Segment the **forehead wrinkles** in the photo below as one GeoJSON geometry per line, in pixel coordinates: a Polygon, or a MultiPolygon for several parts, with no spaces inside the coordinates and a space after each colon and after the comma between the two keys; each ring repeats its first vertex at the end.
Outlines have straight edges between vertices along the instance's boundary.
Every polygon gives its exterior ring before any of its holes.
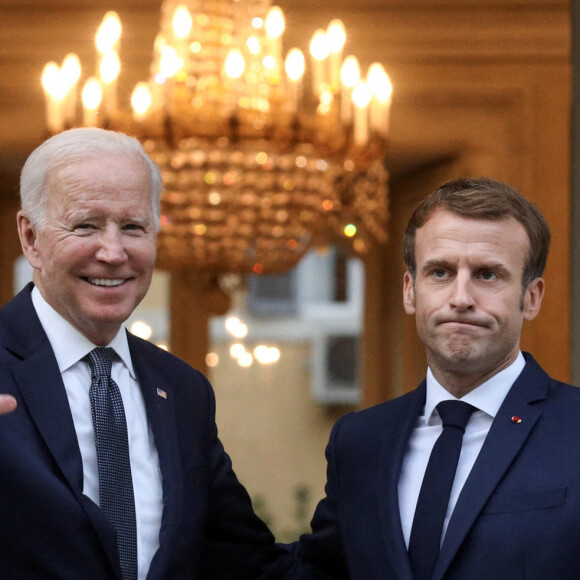
{"type": "Polygon", "coordinates": [[[522,261],[522,266],[527,257],[529,250],[529,240],[524,228],[516,220],[510,219],[494,221],[486,221],[470,220],[456,216],[450,217],[444,214],[440,214],[429,221],[421,228],[417,230],[416,246],[418,262],[423,262],[427,260],[439,259],[457,261],[465,259],[474,260],[478,262],[491,260],[495,262],[510,263],[517,268],[522,261]]]}

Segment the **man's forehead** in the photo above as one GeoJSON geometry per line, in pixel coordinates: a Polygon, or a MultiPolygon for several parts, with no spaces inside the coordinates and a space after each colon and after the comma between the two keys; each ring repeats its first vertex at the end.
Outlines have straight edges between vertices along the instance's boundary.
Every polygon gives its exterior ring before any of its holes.
{"type": "Polygon", "coordinates": [[[530,241],[524,226],[511,216],[495,220],[467,218],[445,210],[441,210],[432,215],[430,219],[416,232],[416,252],[424,257],[450,254],[493,255],[499,253],[511,254],[529,250],[530,241]]]}

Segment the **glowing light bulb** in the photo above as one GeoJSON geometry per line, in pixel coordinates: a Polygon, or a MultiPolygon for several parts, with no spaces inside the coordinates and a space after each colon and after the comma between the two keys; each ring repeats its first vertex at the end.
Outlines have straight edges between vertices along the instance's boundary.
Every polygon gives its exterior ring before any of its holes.
{"type": "Polygon", "coordinates": [[[283,34],[285,27],[285,21],[282,9],[277,6],[272,6],[268,12],[265,22],[265,29],[268,36],[273,39],[279,38],[283,34]]]}
{"type": "Polygon", "coordinates": [[[319,28],[315,33],[310,44],[310,50],[312,57],[319,61],[323,60],[328,57],[329,53],[329,48],[325,31],[319,28]]]}
{"type": "Polygon", "coordinates": [[[243,55],[239,49],[231,49],[228,53],[224,65],[225,74],[232,79],[236,79],[241,77],[245,69],[245,61],[243,55]]]}
{"type": "Polygon", "coordinates": [[[104,54],[113,48],[120,38],[122,31],[122,26],[118,14],[113,11],[108,11],[105,15],[97,32],[96,39],[96,44],[98,51],[102,54],[104,54]]]}
{"type": "Polygon", "coordinates": [[[100,64],[99,71],[101,78],[105,84],[110,84],[116,80],[120,72],[120,61],[118,55],[115,51],[110,51],[104,54],[100,64]]]}
{"type": "Polygon", "coordinates": [[[305,60],[304,55],[300,49],[296,48],[292,48],[287,54],[285,62],[285,69],[288,76],[292,81],[299,81],[305,73],[305,60]]]}
{"type": "Polygon", "coordinates": [[[90,110],[96,110],[99,106],[101,102],[103,94],[102,88],[99,80],[95,77],[90,77],[85,84],[82,91],[82,100],[84,107],[90,110]]]}
{"type": "Polygon", "coordinates": [[[131,103],[135,114],[139,117],[143,117],[149,109],[151,105],[152,99],[151,93],[148,84],[144,82],[139,82],[134,89],[131,98],[131,103]]]}
{"type": "Polygon", "coordinates": [[[190,12],[185,5],[179,5],[175,10],[172,21],[172,26],[175,36],[180,39],[184,39],[187,38],[191,31],[193,23],[192,17],[190,12]]]}
{"type": "Polygon", "coordinates": [[[360,67],[357,58],[351,55],[347,56],[341,68],[341,80],[344,86],[351,88],[354,88],[360,80],[360,67]]]}
{"type": "Polygon", "coordinates": [[[147,341],[152,335],[153,331],[150,325],[143,321],[137,320],[132,323],[130,328],[130,332],[135,335],[147,341]]]}
{"type": "Polygon", "coordinates": [[[326,35],[330,52],[335,54],[340,52],[343,48],[346,41],[346,33],[342,20],[336,19],[331,21],[327,29],[326,35]]]}

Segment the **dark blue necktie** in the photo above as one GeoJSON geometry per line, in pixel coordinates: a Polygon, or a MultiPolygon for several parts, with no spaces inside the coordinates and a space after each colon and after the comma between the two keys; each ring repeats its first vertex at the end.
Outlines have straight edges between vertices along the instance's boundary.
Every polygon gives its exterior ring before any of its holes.
{"type": "Polygon", "coordinates": [[[135,510],[126,421],[123,404],[118,385],[111,378],[113,352],[112,348],[98,347],[88,354],[88,359],[92,376],[92,380],[89,394],[90,398],[97,454],[99,483],[99,497],[100,507],[117,532],[117,541],[123,580],[137,580],[137,543],[135,510]]]}
{"type": "Polygon", "coordinates": [[[443,527],[453,483],[461,450],[463,434],[470,417],[475,408],[469,404],[456,400],[440,402],[436,408],[442,420],[443,430],[432,450],[422,484],[413,521],[408,552],[415,580],[427,580],[431,578],[440,549],[443,527]]]}

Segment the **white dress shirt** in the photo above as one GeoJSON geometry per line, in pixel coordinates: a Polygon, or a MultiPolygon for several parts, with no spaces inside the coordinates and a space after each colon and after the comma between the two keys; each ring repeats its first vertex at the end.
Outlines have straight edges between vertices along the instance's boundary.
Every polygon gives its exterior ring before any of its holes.
{"type": "MultiPolygon", "coordinates": [[[[408,548],[415,510],[422,482],[433,446],[443,429],[441,420],[435,408],[441,401],[457,399],[437,382],[429,368],[426,379],[426,402],[423,414],[418,419],[410,439],[404,460],[398,486],[398,492],[401,522],[405,541],[408,548]]],[[[481,449],[495,417],[512,385],[526,365],[521,351],[515,361],[509,366],[464,396],[461,400],[472,405],[477,409],[471,417],[465,431],[458,465],[450,497],[443,529],[442,542],[452,513],[462,489],[481,449]]]]}
{"type": "MultiPolygon", "coordinates": [[[[143,397],[132,364],[125,328],[123,326],[108,346],[114,349],[120,359],[114,359],[112,369],[112,377],[119,387],[126,416],[137,526],[138,580],[145,580],[152,559],[159,546],[159,535],[163,505],[161,475],[158,456],[151,429],[148,424],[143,397]]],[[[96,346],[77,330],[45,301],[36,286],[32,292],[33,304],[55,354],[65,388],[71,410],[83,464],[83,493],[99,505],[99,491],[97,458],[89,395],[91,376],[89,364],[83,359],[96,346]]]]}

